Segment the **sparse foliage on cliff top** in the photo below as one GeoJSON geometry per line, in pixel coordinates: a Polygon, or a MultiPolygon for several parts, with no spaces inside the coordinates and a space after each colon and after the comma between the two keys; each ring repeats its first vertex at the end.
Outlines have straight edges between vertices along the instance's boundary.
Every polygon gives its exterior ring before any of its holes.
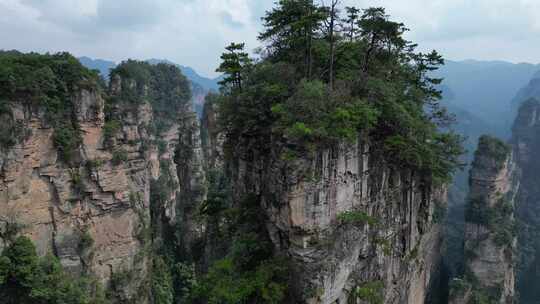
{"type": "Polygon", "coordinates": [[[473,162],[473,167],[481,168],[485,164],[480,160],[490,159],[494,161],[498,169],[502,168],[502,167],[509,156],[511,151],[510,146],[505,143],[501,140],[497,138],[488,135],[484,135],[479,138],[478,147],[475,153],[475,159],[473,162]]]}
{"type": "Polygon", "coordinates": [[[442,80],[428,76],[444,62],[437,52],[422,53],[415,51],[416,45],[402,37],[408,30],[402,23],[391,21],[383,8],[371,8],[363,10],[347,8],[344,18],[332,18],[341,8],[322,7],[309,0],[281,0],[263,19],[265,27],[259,37],[265,46],[260,50],[261,60],[240,72],[243,76],[242,90],[225,91],[220,106],[220,116],[231,147],[255,146],[262,151],[284,146],[301,151],[315,147],[330,147],[341,141],[355,142],[361,134],[368,137],[374,149],[379,149],[391,165],[415,170],[441,181],[448,181],[455,169],[461,165],[459,157],[462,153],[461,138],[446,128],[453,120],[439,103],[442,94],[435,88],[442,80]],[[344,33],[329,31],[329,20],[342,23],[338,28],[347,28],[344,33]]]}

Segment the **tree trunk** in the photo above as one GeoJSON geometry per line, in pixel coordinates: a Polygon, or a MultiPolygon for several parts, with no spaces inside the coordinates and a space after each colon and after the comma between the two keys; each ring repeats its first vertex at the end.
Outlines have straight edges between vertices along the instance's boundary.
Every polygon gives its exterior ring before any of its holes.
{"type": "Polygon", "coordinates": [[[333,91],[334,87],[334,72],[335,50],[335,45],[334,36],[335,28],[336,12],[336,8],[339,2],[339,0],[332,0],[332,2],[330,12],[330,25],[329,29],[330,47],[330,55],[329,78],[329,86],[331,91],[333,91]]]}
{"type": "Polygon", "coordinates": [[[312,46],[313,30],[312,26],[313,10],[312,12],[313,5],[313,1],[310,1],[309,11],[308,40],[308,46],[307,44],[308,50],[308,79],[311,79],[312,69],[312,46]]]}

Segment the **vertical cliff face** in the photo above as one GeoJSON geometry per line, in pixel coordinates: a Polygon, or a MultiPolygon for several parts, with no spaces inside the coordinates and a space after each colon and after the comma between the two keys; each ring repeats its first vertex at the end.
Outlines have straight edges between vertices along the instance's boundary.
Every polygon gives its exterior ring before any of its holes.
{"type": "Polygon", "coordinates": [[[423,303],[428,296],[429,287],[436,277],[440,260],[441,228],[438,222],[445,207],[445,191],[432,185],[430,181],[415,172],[391,170],[379,153],[371,149],[368,140],[360,139],[354,145],[345,144],[316,152],[310,157],[298,157],[286,160],[276,152],[262,155],[248,148],[235,146],[231,163],[236,200],[249,193],[259,197],[267,218],[266,226],[275,247],[291,259],[291,283],[296,301],[300,303],[368,303],[379,300],[383,303],[423,303]]]}
{"type": "Polygon", "coordinates": [[[540,206],[538,202],[540,199],[540,188],[536,186],[540,183],[540,178],[538,173],[540,169],[540,163],[536,160],[534,155],[540,150],[540,136],[538,136],[540,129],[540,104],[536,99],[531,99],[522,104],[513,128],[513,136],[512,140],[515,150],[516,158],[522,173],[521,172],[522,187],[520,192],[519,203],[517,210],[520,219],[535,228],[540,226],[540,220],[536,215],[540,215],[540,206]]]}
{"type": "MultiPolygon", "coordinates": [[[[113,153],[103,148],[102,130],[104,125],[103,107],[105,103],[97,89],[75,91],[74,99],[83,142],[77,152],[81,164],[72,167],[60,159],[52,138],[53,130],[40,110],[34,111],[22,104],[13,105],[12,110],[15,116],[31,133],[26,139],[3,154],[0,211],[4,225],[16,225],[23,228],[21,233],[31,237],[42,255],[51,252],[56,253],[64,267],[75,273],[90,272],[106,283],[115,274],[129,268],[142,277],[146,270],[146,260],[137,261],[138,254],[144,246],[137,236],[144,227],[148,208],[150,174],[144,155],[135,147],[119,142],[115,146],[124,149],[125,162],[113,163],[113,153]],[[90,248],[81,248],[83,237],[89,240],[90,248]]],[[[121,136],[139,139],[140,135],[137,130],[138,119],[131,116],[126,118],[126,125],[121,136]]]]}
{"type": "MultiPolygon", "coordinates": [[[[113,290],[117,301],[135,300],[139,303],[146,303],[149,292],[149,279],[152,266],[150,250],[155,243],[161,242],[162,226],[175,226],[178,222],[189,223],[192,202],[204,199],[204,177],[197,119],[186,103],[181,103],[165,117],[150,100],[149,88],[135,79],[118,74],[111,78],[110,91],[106,100],[97,84],[74,88],[70,92],[70,116],[81,137],[68,162],[58,146],[58,127],[52,123],[43,107],[24,99],[7,101],[10,117],[28,133],[9,148],[1,147],[0,159],[0,248],[16,234],[28,235],[35,243],[41,255],[51,252],[58,256],[63,266],[72,273],[94,277],[113,290]],[[142,102],[133,103],[126,97],[135,97],[142,102]],[[137,94],[128,95],[127,91],[137,94]]],[[[185,235],[198,235],[194,224],[185,235]]]]}
{"type": "Polygon", "coordinates": [[[520,222],[518,242],[519,251],[518,278],[518,289],[522,300],[526,303],[533,303],[540,300],[540,295],[536,287],[540,279],[540,274],[538,266],[539,247],[538,238],[540,234],[540,173],[540,164],[535,155],[540,152],[540,103],[533,98],[524,102],[521,106],[514,124],[512,142],[516,158],[521,174],[520,178],[521,184],[517,199],[516,213],[520,222]]]}
{"type": "Polygon", "coordinates": [[[204,153],[201,141],[200,128],[200,124],[195,112],[189,111],[184,111],[180,116],[179,133],[180,143],[176,148],[176,152],[174,156],[175,168],[179,181],[178,196],[175,206],[179,213],[176,218],[175,228],[180,237],[179,242],[182,252],[183,258],[187,260],[194,260],[198,258],[195,252],[197,244],[204,235],[205,227],[201,223],[197,221],[198,209],[200,205],[206,198],[206,172],[204,166],[204,153]]]}
{"type": "Polygon", "coordinates": [[[201,122],[202,127],[201,132],[203,144],[204,157],[206,165],[206,168],[210,170],[223,167],[224,163],[223,144],[225,140],[225,136],[220,130],[218,123],[217,104],[216,95],[211,94],[206,97],[206,101],[203,108],[201,122]]]}
{"type": "Polygon", "coordinates": [[[452,294],[452,303],[470,303],[470,301],[490,301],[490,303],[513,303],[515,296],[514,252],[516,244],[514,216],[513,212],[516,192],[519,188],[519,182],[516,175],[516,167],[512,157],[511,148],[498,139],[487,136],[481,136],[470,173],[469,183],[470,189],[465,215],[465,274],[464,279],[455,279],[452,294]]]}
{"type": "Polygon", "coordinates": [[[470,175],[470,185],[471,189],[466,213],[465,254],[466,271],[464,280],[453,280],[453,303],[466,303],[472,299],[488,299],[502,303],[511,303],[519,298],[520,303],[536,303],[540,298],[536,287],[540,277],[538,262],[538,237],[540,229],[539,215],[540,185],[539,174],[540,164],[534,156],[540,149],[540,103],[532,98],[522,104],[514,125],[510,149],[496,139],[485,137],[481,138],[470,175]]]}

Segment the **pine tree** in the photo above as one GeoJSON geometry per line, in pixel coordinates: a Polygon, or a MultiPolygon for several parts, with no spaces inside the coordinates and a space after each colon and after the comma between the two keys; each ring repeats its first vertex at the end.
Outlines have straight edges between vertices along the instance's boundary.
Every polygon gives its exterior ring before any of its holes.
{"type": "Polygon", "coordinates": [[[258,37],[261,41],[268,42],[267,48],[270,58],[275,61],[283,61],[296,64],[299,62],[304,62],[302,69],[305,77],[310,78],[312,73],[313,61],[313,41],[316,35],[320,30],[323,21],[326,17],[323,9],[313,3],[313,0],[280,0],[277,7],[267,13],[263,18],[265,29],[258,37]]]}
{"type": "Polygon", "coordinates": [[[360,75],[360,83],[362,91],[367,84],[368,77],[371,72],[381,74],[386,70],[382,67],[372,70],[371,65],[383,65],[385,60],[389,64],[399,64],[399,61],[406,62],[411,60],[410,55],[414,53],[415,45],[404,39],[403,35],[408,29],[404,27],[403,23],[394,22],[389,20],[389,16],[385,14],[385,9],[380,7],[365,9],[358,22],[360,29],[359,39],[363,44],[365,50],[362,55],[360,75]]]}
{"type": "Polygon", "coordinates": [[[224,73],[225,75],[224,79],[218,83],[223,87],[230,88],[233,90],[242,90],[242,83],[243,79],[242,75],[243,69],[251,63],[248,54],[244,51],[245,45],[244,43],[232,43],[226,47],[227,52],[222,54],[221,59],[223,60],[220,66],[216,71],[224,73]]]}
{"type": "Polygon", "coordinates": [[[342,20],[346,25],[344,29],[344,30],[349,41],[349,42],[353,42],[359,32],[359,29],[357,23],[360,16],[359,14],[361,10],[357,8],[353,6],[354,7],[345,7],[346,14],[346,18],[342,20]]]}
{"type": "Polygon", "coordinates": [[[328,11],[328,37],[330,48],[329,73],[329,86],[332,91],[334,87],[334,64],[335,60],[336,38],[336,30],[338,23],[339,18],[338,16],[339,12],[338,7],[340,0],[331,0],[331,5],[325,9],[328,11]]]}

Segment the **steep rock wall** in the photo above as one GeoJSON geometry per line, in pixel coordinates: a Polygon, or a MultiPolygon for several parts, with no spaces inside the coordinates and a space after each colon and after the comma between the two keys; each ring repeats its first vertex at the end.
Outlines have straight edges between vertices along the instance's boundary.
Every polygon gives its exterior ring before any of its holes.
{"type": "Polygon", "coordinates": [[[236,146],[231,164],[235,195],[238,201],[243,195],[252,194],[258,195],[268,218],[267,229],[276,248],[289,256],[292,261],[292,284],[295,294],[295,303],[369,303],[362,291],[367,291],[381,297],[384,303],[423,303],[428,297],[430,284],[435,281],[440,263],[441,227],[435,220],[445,206],[446,191],[432,186],[429,180],[414,172],[392,170],[377,151],[371,148],[367,140],[361,138],[355,145],[342,145],[319,151],[309,158],[298,158],[286,161],[276,152],[259,154],[257,150],[236,146]],[[347,215],[359,216],[365,219],[352,223],[346,220],[347,215]]]}
{"type": "Polygon", "coordinates": [[[202,111],[201,126],[201,139],[203,143],[203,147],[205,163],[208,170],[219,168],[223,168],[224,164],[224,156],[223,145],[225,140],[225,136],[220,130],[218,123],[218,104],[212,99],[213,95],[208,95],[202,111]]]}
{"type": "MultiPolygon", "coordinates": [[[[8,227],[19,227],[20,233],[30,237],[36,243],[39,254],[54,252],[59,258],[63,266],[72,273],[95,276],[106,286],[113,285],[120,301],[138,299],[138,303],[145,303],[148,297],[150,262],[148,251],[151,242],[149,232],[151,221],[151,209],[160,214],[160,222],[174,226],[179,218],[177,213],[186,196],[201,200],[205,193],[201,190],[198,197],[191,194],[192,189],[204,184],[204,173],[197,163],[201,163],[202,153],[198,139],[198,122],[187,105],[176,114],[177,120],[169,121],[168,127],[157,134],[149,133],[149,127],[154,120],[163,118],[154,116],[151,105],[147,102],[136,104],[119,101],[106,111],[116,114],[119,125],[113,134],[107,130],[104,107],[105,101],[100,90],[96,86],[72,91],[73,115],[80,130],[82,142],[76,152],[75,162],[69,164],[61,159],[53,139],[54,129],[48,121],[43,109],[34,107],[30,103],[12,102],[10,106],[14,117],[28,131],[28,135],[14,146],[0,153],[0,227],[3,232],[0,247],[6,243],[8,227]],[[167,176],[168,190],[159,203],[153,200],[152,185],[160,180],[162,176],[167,176]],[[183,151],[192,150],[179,161],[180,146],[183,151]]],[[[118,77],[111,80],[110,96],[119,96],[123,89],[136,85],[135,81],[118,77]]]]}
{"type": "Polygon", "coordinates": [[[540,253],[538,239],[540,235],[540,163],[536,156],[540,151],[540,102],[535,99],[529,99],[522,104],[513,127],[512,143],[517,164],[520,169],[521,186],[517,195],[516,216],[520,222],[519,229],[518,246],[519,250],[518,277],[518,289],[521,300],[525,303],[532,303],[540,301],[540,293],[536,287],[540,279],[540,270],[538,266],[540,253]]]}
{"type": "Polygon", "coordinates": [[[516,258],[514,254],[516,247],[515,223],[513,213],[516,193],[519,189],[516,164],[512,156],[511,148],[498,139],[483,135],[480,139],[470,173],[469,182],[470,190],[465,215],[466,222],[464,239],[465,275],[464,279],[455,279],[451,297],[451,303],[468,303],[476,301],[487,300],[491,303],[514,303],[516,298],[515,287],[515,274],[514,265],[516,258]],[[461,284],[461,288],[455,287],[461,284]]]}

